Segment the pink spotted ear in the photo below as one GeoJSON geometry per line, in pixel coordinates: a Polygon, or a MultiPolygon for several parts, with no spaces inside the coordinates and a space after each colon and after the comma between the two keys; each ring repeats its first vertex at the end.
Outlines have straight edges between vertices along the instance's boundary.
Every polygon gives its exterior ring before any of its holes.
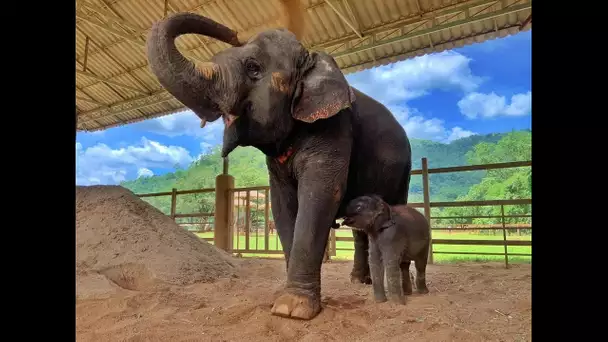
{"type": "Polygon", "coordinates": [[[304,78],[298,86],[298,98],[292,109],[292,114],[295,119],[306,122],[311,123],[317,120],[331,117],[344,109],[348,108],[355,99],[355,95],[334,59],[329,54],[322,52],[316,52],[311,56],[314,60],[314,65],[306,74],[304,78]]]}

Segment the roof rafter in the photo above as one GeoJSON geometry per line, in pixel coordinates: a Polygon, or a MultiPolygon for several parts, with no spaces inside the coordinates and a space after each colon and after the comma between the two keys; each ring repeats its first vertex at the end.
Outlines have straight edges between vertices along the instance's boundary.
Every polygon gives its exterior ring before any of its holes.
{"type": "MultiPolygon", "coordinates": [[[[524,4],[513,6],[486,14],[470,16],[464,19],[441,25],[436,25],[432,24],[431,28],[420,30],[402,35],[398,37],[388,39],[384,39],[368,45],[346,51],[333,54],[334,58],[342,57],[376,48],[414,38],[438,32],[444,30],[482,20],[495,18],[496,17],[528,9],[531,7],[531,1],[524,4]]],[[[420,21],[423,24],[430,22],[431,24],[435,20],[427,20],[420,21]]]]}
{"type": "Polygon", "coordinates": [[[359,31],[358,29],[354,27],[352,23],[329,1],[331,0],[325,0],[325,2],[347,26],[349,26],[358,37],[363,38],[363,36],[359,31]]]}
{"type": "Polygon", "coordinates": [[[96,75],[92,73],[83,71],[76,69],[76,74],[92,78],[104,83],[112,85],[133,91],[134,92],[141,94],[149,95],[149,92],[145,91],[126,85],[119,82],[113,81],[96,75]]]}

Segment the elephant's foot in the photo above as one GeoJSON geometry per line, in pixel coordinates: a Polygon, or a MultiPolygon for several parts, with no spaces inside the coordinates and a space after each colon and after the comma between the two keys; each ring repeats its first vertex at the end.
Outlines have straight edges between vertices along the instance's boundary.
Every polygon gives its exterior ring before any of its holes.
{"type": "Polygon", "coordinates": [[[300,294],[288,293],[284,293],[274,301],[275,302],[270,312],[274,315],[289,318],[296,319],[309,320],[318,315],[321,310],[320,298],[317,296],[309,296],[300,294]]]}
{"type": "Polygon", "coordinates": [[[350,281],[354,284],[365,284],[369,285],[372,284],[372,281],[370,276],[368,275],[363,276],[357,275],[351,275],[350,281]]]}
{"type": "Polygon", "coordinates": [[[417,293],[420,294],[425,294],[429,293],[429,291],[424,280],[423,279],[419,279],[416,283],[417,293]]]}
{"type": "Polygon", "coordinates": [[[427,286],[421,288],[417,288],[417,293],[420,294],[428,294],[429,292],[429,290],[425,287],[427,286]]]}

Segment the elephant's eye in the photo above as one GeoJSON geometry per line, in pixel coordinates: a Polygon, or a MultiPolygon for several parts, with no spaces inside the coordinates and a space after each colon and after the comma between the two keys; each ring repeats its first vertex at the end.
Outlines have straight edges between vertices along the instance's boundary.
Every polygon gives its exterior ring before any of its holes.
{"type": "Polygon", "coordinates": [[[245,62],[245,66],[248,77],[252,79],[256,79],[256,80],[261,78],[261,67],[259,63],[255,60],[251,59],[249,59],[245,62]]]}

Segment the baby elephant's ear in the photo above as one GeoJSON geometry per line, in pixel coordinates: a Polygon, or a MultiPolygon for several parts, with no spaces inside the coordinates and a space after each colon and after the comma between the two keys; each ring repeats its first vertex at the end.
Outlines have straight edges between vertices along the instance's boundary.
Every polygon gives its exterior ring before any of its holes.
{"type": "Polygon", "coordinates": [[[306,122],[311,123],[319,119],[325,119],[333,116],[342,110],[349,107],[355,99],[354,94],[342,72],[333,58],[329,54],[322,52],[316,52],[311,55],[315,63],[304,76],[303,80],[297,85],[294,101],[292,108],[292,114],[295,119],[306,122]]]}

